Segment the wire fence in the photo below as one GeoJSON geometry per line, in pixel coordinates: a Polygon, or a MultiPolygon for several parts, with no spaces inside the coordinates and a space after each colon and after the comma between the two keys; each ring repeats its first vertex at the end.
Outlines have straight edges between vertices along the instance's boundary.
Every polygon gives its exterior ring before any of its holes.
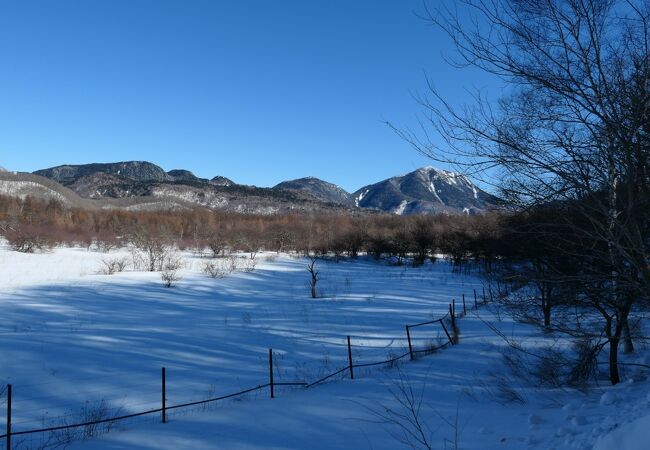
{"type": "MultiPolygon", "coordinates": [[[[166,369],[162,367],[159,406],[126,414],[118,414],[108,417],[99,417],[92,420],[83,420],[73,423],[67,423],[72,414],[58,416],[49,420],[61,420],[62,424],[15,431],[12,426],[21,424],[34,423],[34,421],[12,422],[12,384],[7,385],[6,398],[6,430],[0,437],[6,450],[12,449],[12,438],[42,434],[64,432],[68,430],[78,430],[77,435],[55,435],[40,440],[39,448],[46,448],[48,443],[53,442],[60,446],[62,439],[66,444],[75,437],[92,437],[107,431],[115,424],[132,419],[149,416],[160,415],[161,422],[167,422],[167,412],[208,405],[268,389],[271,398],[275,398],[275,387],[301,387],[307,389],[311,388],[343,374],[349,374],[350,379],[354,379],[354,369],[374,367],[383,365],[391,367],[399,361],[408,358],[413,361],[420,355],[432,354],[441,349],[458,344],[458,331],[456,320],[467,314],[467,302],[463,293],[462,298],[462,311],[457,315],[455,299],[449,306],[449,311],[443,316],[433,320],[411,324],[405,326],[408,351],[382,360],[367,362],[354,362],[351,336],[347,336],[348,364],[313,381],[274,381],[273,349],[269,349],[269,382],[224,395],[171,405],[167,405],[166,376],[166,369]],[[432,339],[421,348],[417,348],[411,333],[414,329],[434,326],[439,325],[438,331],[444,332],[444,339],[432,339]],[[102,431],[101,426],[106,426],[102,431]]],[[[490,286],[488,296],[484,288],[482,295],[473,290],[473,309],[478,308],[482,296],[482,304],[491,301],[494,295],[490,286]]],[[[380,336],[384,339],[400,340],[405,337],[392,337],[380,336]]],[[[150,401],[142,404],[154,404],[154,401],[150,401]]],[[[499,287],[498,295],[504,294],[499,287]]]]}

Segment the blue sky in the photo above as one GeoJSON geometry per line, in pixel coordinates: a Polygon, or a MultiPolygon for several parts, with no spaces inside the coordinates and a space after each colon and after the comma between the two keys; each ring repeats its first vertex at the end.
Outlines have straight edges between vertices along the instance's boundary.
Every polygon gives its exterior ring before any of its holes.
{"type": "Polygon", "coordinates": [[[207,179],[220,174],[240,183],[271,186],[283,180],[311,175],[336,183],[349,190],[430,164],[384,125],[384,119],[405,126],[414,125],[420,109],[411,94],[425,90],[424,71],[455,103],[469,101],[464,88],[491,88],[485,78],[477,72],[450,68],[442,59],[454,51],[441,32],[419,19],[414,12],[422,12],[422,0],[241,0],[105,0],[0,0],[0,164],[11,170],[28,171],[66,163],[74,164],[130,160],[150,160],[169,170],[181,167],[207,179]]]}

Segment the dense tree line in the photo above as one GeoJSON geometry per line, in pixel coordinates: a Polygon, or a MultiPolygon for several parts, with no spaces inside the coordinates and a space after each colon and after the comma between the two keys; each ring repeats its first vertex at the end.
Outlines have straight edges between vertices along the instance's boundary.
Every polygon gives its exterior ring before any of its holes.
{"type": "Polygon", "coordinates": [[[205,250],[216,256],[228,250],[255,252],[262,250],[271,251],[293,251],[307,254],[356,257],[361,253],[371,254],[376,258],[394,257],[398,263],[408,262],[419,266],[437,253],[450,254],[458,268],[471,259],[481,259],[488,268],[496,255],[495,250],[477,242],[494,231],[497,223],[496,216],[428,216],[406,217],[382,214],[349,215],[345,214],[311,214],[255,215],[218,212],[200,208],[189,210],[149,211],[137,211],[121,209],[89,209],[69,208],[54,200],[44,201],[29,197],[23,199],[0,196],[0,231],[17,250],[28,251],[59,244],[89,246],[93,244],[108,248],[136,241],[142,242],[148,239],[164,240],[182,249],[189,248],[205,250]]]}

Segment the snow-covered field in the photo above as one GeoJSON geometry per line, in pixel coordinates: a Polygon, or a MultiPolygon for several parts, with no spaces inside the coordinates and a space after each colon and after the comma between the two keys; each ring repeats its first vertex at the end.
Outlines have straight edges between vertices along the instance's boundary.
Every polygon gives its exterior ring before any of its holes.
{"type": "MultiPolygon", "coordinates": [[[[164,288],[157,273],[127,272],[110,276],[97,274],[105,254],[78,248],[25,256],[0,246],[0,349],[2,356],[0,382],[13,384],[13,431],[82,421],[105,407],[108,413],[126,414],[160,407],[160,367],[167,367],[167,406],[219,396],[268,382],[268,348],[274,348],[276,382],[311,381],[347,365],[346,335],[351,335],[355,364],[384,360],[407,350],[404,326],[444,316],[450,302],[465,293],[470,307],[474,287],[480,291],[481,279],[451,273],[449,265],[441,261],[417,269],[364,260],[320,263],[322,299],[310,299],[305,259],[285,255],[261,254],[255,272],[237,272],[223,279],[209,279],[200,270],[205,260],[185,253],[186,268],[177,287],[164,288]]],[[[506,371],[499,353],[505,343],[490,330],[485,321],[525,343],[538,345],[549,338],[486,307],[460,320],[460,344],[410,362],[406,358],[396,365],[356,370],[354,380],[346,379],[347,373],[309,389],[291,387],[277,388],[277,398],[271,400],[267,389],[215,404],[169,412],[169,423],[162,425],[158,414],[118,423],[110,433],[71,444],[73,448],[126,449],[258,449],[407,448],[392,436],[401,432],[394,422],[381,420],[388,408],[401,415],[399,387],[410,386],[422,405],[419,416],[431,448],[494,449],[642,449],[650,442],[648,382],[643,368],[626,371],[628,380],[613,388],[604,385],[584,393],[573,390],[540,388],[508,377],[525,403],[505,403],[497,382],[506,371]]],[[[413,338],[419,347],[445,337],[440,327],[414,329],[413,338]]],[[[39,434],[14,437],[14,448],[37,448],[52,435],[39,434]]],[[[121,250],[107,256],[129,255],[121,250]]]]}

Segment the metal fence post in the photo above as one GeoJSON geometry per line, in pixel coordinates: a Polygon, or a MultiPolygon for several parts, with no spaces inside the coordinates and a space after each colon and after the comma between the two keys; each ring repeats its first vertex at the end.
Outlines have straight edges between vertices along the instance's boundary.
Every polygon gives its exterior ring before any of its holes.
{"type": "Polygon", "coordinates": [[[353,364],[351,348],[351,341],[350,336],[347,336],[348,353],[349,363],[350,378],[354,380],[353,364]]]}
{"type": "Polygon", "coordinates": [[[410,358],[412,361],[414,358],[410,334],[409,325],[406,325],[406,331],[408,343],[410,358]]]}
{"type": "Polygon", "coordinates": [[[440,321],[440,323],[442,326],[444,331],[447,336],[449,341],[452,346],[455,345],[452,338],[447,329],[444,323],[444,321],[440,321]]]}
{"type": "Polygon", "coordinates": [[[162,366],[161,377],[162,385],[161,392],[162,396],[161,400],[162,406],[162,423],[166,423],[167,422],[166,411],[166,368],[162,366]]]}
{"type": "Polygon", "coordinates": [[[12,402],[12,385],[8,383],[7,388],[7,406],[6,429],[6,449],[9,450],[11,449],[11,424],[12,402]]]}
{"type": "Polygon", "coordinates": [[[274,397],[274,388],[273,367],[273,352],[271,348],[269,350],[269,370],[270,390],[270,395],[273,400],[274,397]]]}

